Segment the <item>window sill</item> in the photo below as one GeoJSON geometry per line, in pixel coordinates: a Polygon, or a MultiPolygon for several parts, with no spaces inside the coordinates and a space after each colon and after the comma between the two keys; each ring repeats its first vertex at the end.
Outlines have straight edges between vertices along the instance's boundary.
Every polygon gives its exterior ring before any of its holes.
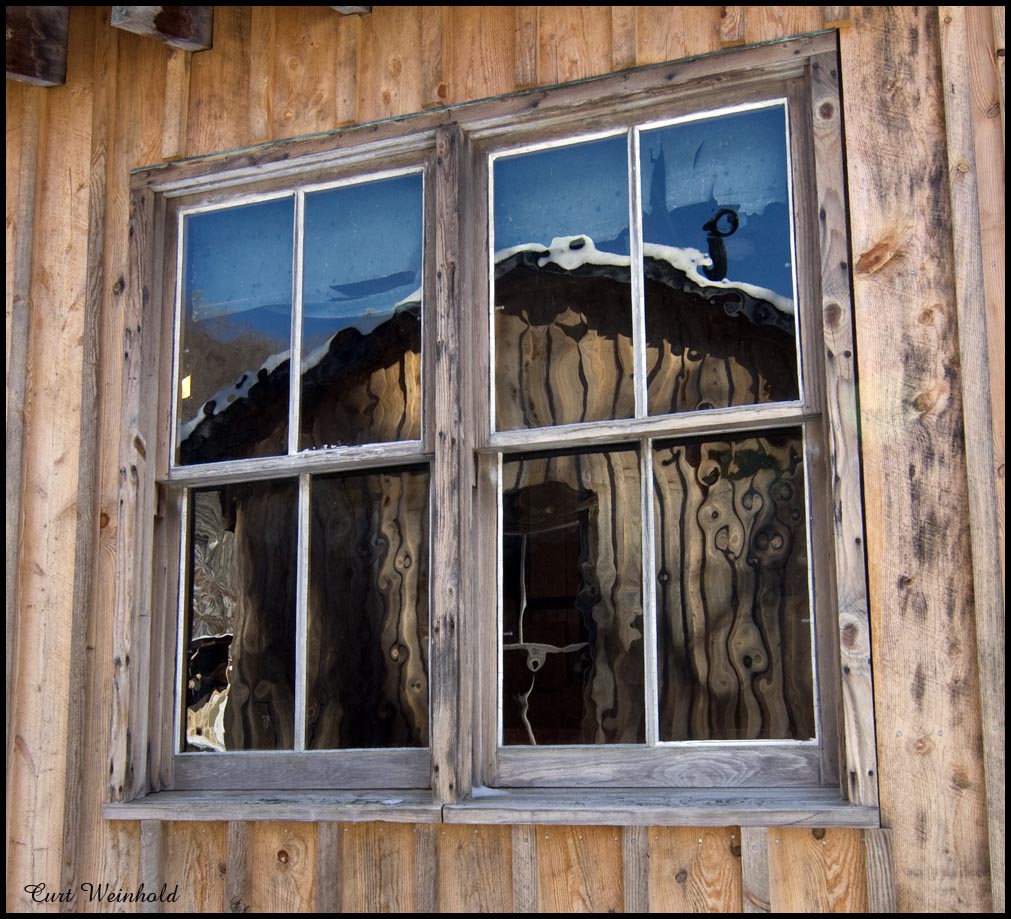
{"type": "Polygon", "coordinates": [[[430,792],[269,792],[161,791],[130,802],[105,804],[102,815],[109,820],[351,822],[378,821],[412,823],[652,826],[791,826],[877,828],[881,822],[877,807],[849,804],[832,788],[806,788],[802,789],[665,791],[656,789],[589,791],[582,789],[507,790],[483,789],[461,803],[444,805],[434,802],[430,792]]]}

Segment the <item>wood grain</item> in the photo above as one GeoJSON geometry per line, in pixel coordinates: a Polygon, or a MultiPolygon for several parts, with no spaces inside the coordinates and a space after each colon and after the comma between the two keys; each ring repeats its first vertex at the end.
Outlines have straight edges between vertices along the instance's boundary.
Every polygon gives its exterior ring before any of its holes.
{"type": "Polygon", "coordinates": [[[741,827],[742,879],[742,911],[746,913],[767,913],[771,911],[771,886],[769,862],[769,830],[765,827],[741,827]]]}
{"type": "Polygon", "coordinates": [[[68,48],[69,7],[8,6],[5,10],[6,32],[6,73],[8,78],[39,86],[58,86],[65,82],[67,70],[68,48]]]}
{"type": "Polygon", "coordinates": [[[254,912],[300,912],[314,910],[315,891],[316,831],[310,824],[256,822],[249,825],[248,838],[251,885],[250,909],[254,912]]]}
{"type": "Polygon", "coordinates": [[[861,831],[836,829],[782,829],[770,830],[769,859],[771,890],[771,907],[773,912],[867,912],[867,897],[863,837],[861,831]]]}
{"type": "Polygon", "coordinates": [[[337,913],[341,911],[341,898],[342,880],[341,875],[342,861],[341,846],[343,835],[341,824],[334,822],[324,822],[316,825],[317,843],[315,866],[315,899],[314,908],[317,913],[337,913]]]}
{"type": "Polygon", "coordinates": [[[745,25],[746,7],[740,6],[723,6],[719,32],[721,46],[730,47],[745,43],[745,25]]]}
{"type": "Polygon", "coordinates": [[[611,68],[610,11],[608,7],[570,6],[542,6],[538,8],[538,47],[537,66],[538,82],[543,85],[566,82],[609,72],[611,68]]]}
{"type": "Polygon", "coordinates": [[[537,827],[527,824],[513,824],[511,828],[512,854],[512,882],[513,910],[518,913],[534,913],[538,911],[537,827]]]}
{"type": "Polygon", "coordinates": [[[637,8],[624,6],[611,6],[611,17],[612,69],[616,71],[635,67],[637,63],[637,8]]]}
{"type": "Polygon", "coordinates": [[[213,42],[213,7],[140,7],[112,6],[111,25],[116,28],[157,39],[175,48],[191,52],[209,49],[213,42]]]}
{"type": "Polygon", "coordinates": [[[648,830],[644,827],[623,827],[622,832],[622,879],[624,895],[624,913],[641,913],[650,911],[650,868],[653,864],[648,830]]]}
{"type": "Polygon", "coordinates": [[[415,879],[415,848],[412,826],[381,823],[363,824],[341,824],[343,835],[341,843],[341,906],[343,912],[407,912],[416,910],[415,879]]]}
{"type": "Polygon", "coordinates": [[[893,913],[897,911],[893,868],[892,863],[892,830],[885,828],[877,828],[864,830],[865,866],[866,874],[868,910],[872,913],[893,913]]]}
{"type": "Polygon", "coordinates": [[[750,44],[809,33],[822,28],[822,17],[821,8],[814,6],[745,6],[745,42],[750,44]]]}
{"type": "Polygon", "coordinates": [[[228,824],[221,822],[164,823],[164,858],[163,879],[170,893],[178,883],[179,899],[175,902],[164,906],[164,912],[206,913],[225,912],[226,893],[228,824]]]}
{"type": "Polygon", "coordinates": [[[737,912],[741,903],[742,873],[740,830],[731,827],[702,829],[685,827],[681,828],[651,828],[647,831],[649,838],[649,911],[676,914],[702,912],[737,912]]]}
{"type": "Polygon", "coordinates": [[[622,868],[622,844],[620,830],[604,827],[558,827],[538,828],[537,849],[538,873],[538,909],[543,912],[575,911],[580,912],[621,912],[624,907],[622,868]]]}
{"type": "Polygon", "coordinates": [[[852,27],[840,33],[846,124],[860,129],[847,132],[847,170],[851,223],[863,455],[865,505],[882,822],[892,828],[898,909],[985,910],[991,908],[986,838],[978,830],[986,821],[970,557],[959,362],[955,313],[954,266],[945,227],[952,226],[947,183],[937,15],[931,10],[860,8],[852,27]]]}
{"type": "MultiPolygon", "coordinates": [[[[939,11],[948,152],[948,182],[950,191],[958,332],[962,366],[961,393],[964,417],[978,667],[990,851],[990,867],[995,910],[1002,911],[1005,886],[1005,687],[1005,597],[1003,543],[1003,494],[998,492],[999,468],[1003,463],[1003,444],[991,441],[995,427],[991,401],[993,380],[988,362],[995,356],[999,362],[996,372],[998,392],[1003,393],[1004,365],[1002,324],[997,353],[992,355],[987,326],[988,314],[999,322],[994,306],[1003,314],[1003,284],[995,291],[995,277],[989,285],[992,305],[988,305],[982,238],[973,91],[969,45],[985,50],[990,39],[986,18],[969,17],[965,7],[941,7],[939,11]]],[[[987,254],[993,262],[1000,259],[998,248],[1003,249],[1003,222],[1001,218],[998,240],[990,223],[987,254]]],[[[990,162],[987,191],[994,193],[992,173],[995,163],[990,162]]]]}
{"type": "Polygon", "coordinates": [[[361,18],[356,87],[357,94],[356,117],[360,123],[420,111],[424,97],[421,64],[415,50],[421,44],[421,9],[409,7],[377,7],[370,16],[361,18]]]}
{"type": "Polygon", "coordinates": [[[524,7],[493,6],[477,7],[454,6],[448,8],[446,27],[449,39],[446,50],[445,75],[447,90],[441,100],[442,104],[495,96],[512,91],[517,86],[516,63],[520,42],[532,42],[532,37],[516,28],[516,18],[524,7]]]}
{"type": "Polygon", "coordinates": [[[511,828],[504,826],[444,826],[438,828],[439,909],[443,912],[484,913],[513,911],[513,905],[511,828]],[[480,877],[481,883],[473,883],[480,877]]]}
{"type": "Polygon", "coordinates": [[[516,6],[515,10],[514,33],[514,85],[518,89],[536,85],[538,81],[539,49],[538,24],[538,6],[516,6]]]}

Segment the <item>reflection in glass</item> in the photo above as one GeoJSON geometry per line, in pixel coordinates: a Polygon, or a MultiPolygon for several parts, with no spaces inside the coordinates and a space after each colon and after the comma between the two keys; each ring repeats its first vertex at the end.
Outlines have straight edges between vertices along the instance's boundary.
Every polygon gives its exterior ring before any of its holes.
{"type": "Polygon", "coordinates": [[[423,212],[422,175],[418,173],[306,194],[303,291],[302,394],[300,449],[419,439],[421,419],[420,387],[423,212]]]}
{"type": "Polygon", "coordinates": [[[659,740],[811,739],[815,736],[803,443],[800,428],[781,431],[656,444],[653,456],[655,492],[658,630],[659,740]]]}
{"type": "Polygon", "coordinates": [[[630,449],[516,457],[503,462],[502,679],[502,721],[504,745],[644,743],[644,704],[640,478],[638,451],[630,449]]]}
{"type": "Polygon", "coordinates": [[[288,197],[184,217],[183,291],[178,374],[177,431],[180,465],[287,453],[288,386],[292,291],[293,197],[288,197]]]}
{"type": "Polygon", "coordinates": [[[428,469],[420,468],[352,475],[319,476],[312,479],[307,660],[306,748],[311,749],[418,747],[428,744],[428,553],[428,469]]]}
{"type": "Polygon", "coordinates": [[[640,132],[640,154],[649,414],[657,414],[797,399],[799,395],[785,105],[775,104],[762,108],[695,120],[640,132]]]}
{"type": "Polygon", "coordinates": [[[187,751],[285,750],[293,749],[297,524],[297,487],[293,481],[235,485],[190,493],[189,586],[187,615],[185,745],[187,751]]]}
{"type": "Polygon", "coordinates": [[[494,160],[495,334],[496,428],[504,430],[630,417],[634,415],[627,139],[625,135],[500,158],[494,160]]]}

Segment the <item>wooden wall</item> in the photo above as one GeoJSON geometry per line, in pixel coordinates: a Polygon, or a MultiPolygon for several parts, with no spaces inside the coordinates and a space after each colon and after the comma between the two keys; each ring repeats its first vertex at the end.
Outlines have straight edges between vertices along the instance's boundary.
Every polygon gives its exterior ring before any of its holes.
{"type": "Polygon", "coordinates": [[[109,7],[71,9],[67,84],[47,89],[7,81],[7,908],[59,909],[59,904],[33,906],[22,888],[42,882],[53,892],[88,880],[131,889],[142,877],[180,883],[179,909],[722,910],[758,909],[859,911],[889,901],[875,866],[890,843],[897,905],[904,910],[1003,910],[1003,760],[986,790],[1004,727],[990,716],[1003,674],[992,672],[1003,646],[1003,598],[985,588],[987,548],[966,512],[989,468],[1003,578],[1003,374],[1004,332],[1003,19],[988,8],[878,7],[378,7],[367,17],[342,17],[325,7],[218,7],[213,50],[191,54],[109,27],[109,7]],[[150,825],[102,821],[100,810],[110,782],[108,744],[114,686],[126,651],[113,623],[122,347],[128,272],[128,172],[132,168],[508,92],[820,29],[849,12],[840,27],[859,369],[882,823],[892,832],[800,829],[743,832],[739,829],[178,823],[158,835],[150,825]],[[989,413],[961,394],[989,353],[989,413]],[[742,844],[768,853],[768,874],[742,869],[742,844]],[[955,144],[952,114],[968,117],[968,152],[955,144]],[[964,253],[980,253],[974,273],[966,271],[964,253]],[[974,180],[968,200],[960,174],[974,180]],[[991,631],[998,600],[1000,635],[991,631]]]}

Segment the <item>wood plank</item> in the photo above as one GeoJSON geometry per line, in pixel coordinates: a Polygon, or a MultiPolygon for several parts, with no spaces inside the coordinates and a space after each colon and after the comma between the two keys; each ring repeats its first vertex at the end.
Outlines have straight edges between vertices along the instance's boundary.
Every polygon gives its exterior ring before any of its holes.
{"type": "Polygon", "coordinates": [[[635,67],[637,63],[637,8],[626,6],[611,6],[611,17],[612,69],[617,71],[635,67]]]}
{"type": "Polygon", "coordinates": [[[341,844],[341,904],[343,912],[410,912],[416,910],[415,881],[415,851],[412,827],[382,823],[341,825],[344,834],[341,844]]]}
{"type": "Polygon", "coordinates": [[[357,66],[361,28],[360,16],[341,17],[338,23],[337,46],[335,120],[334,127],[356,122],[357,96],[357,66]]]}
{"type": "Polygon", "coordinates": [[[440,864],[439,859],[439,827],[431,824],[415,824],[413,828],[415,840],[415,871],[416,913],[431,914],[439,911],[440,864]]]}
{"type": "Polygon", "coordinates": [[[315,888],[316,835],[314,826],[297,823],[258,822],[250,824],[248,840],[252,890],[249,904],[251,911],[276,913],[312,911],[314,907],[315,888]]]}
{"type": "Polygon", "coordinates": [[[16,616],[9,707],[7,813],[9,890],[18,894],[37,878],[55,886],[62,877],[61,847],[65,805],[76,821],[76,799],[67,797],[68,728],[77,725],[78,707],[71,717],[69,703],[73,669],[81,663],[71,659],[76,632],[74,585],[79,485],[77,466],[81,445],[80,399],[84,383],[81,347],[86,323],[93,78],[91,48],[93,14],[85,9],[73,13],[74,27],[83,41],[70,49],[71,76],[68,84],[47,90],[38,112],[26,112],[31,124],[23,139],[29,142],[39,124],[34,152],[35,172],[22,154],[26,178],[36,189],[16,188],[19,204],[30,204],[33,214],[21,229],[34,237],[16,257],[20,270],[29,269],[28,279],[19,276],[17,295],[26,295],[27,343],[23,374],[17,367],[14,413],[23,394],[23,417],[14,420],[20,452],[14,474],[6,482],[20,487],[17,605],[8,614],[16,616]]]}
{"type": "Polygon", "coordinates": [[[538,81],[539,42],[538,31],[538,6],[516,6],[515,11],[514,38],[514,64],[515,68],[514,83],[517,90],[537,85],[538,81]]]}
{"type": "Polygon", "coordinates": [[[163,906],[163,912],[216,913],[225,911],[227,866],[226,860],[228,833],[228,824],[221,822],[164,823],[164,862],[163,879],[170,894],[178,884],[178,899],[163,906]]]}
{"type": "Polygon", "coordinates": [[[604,827],[576,827],[554,826],[537,829],[538,891],[538,906],[542,912],[621,912],[623,908],[621,833],[616,829],[604,827]]]}
{"type": "Polygon", "coordinates": [[[864,830],[865,865],[867,888],[868,911],[873,914],[885,914],[897,912],[894,878],[892,863],[892,830],[884,828],[864,830]]]}
{"type": "Polygon", "coordinates": [[[192,59],[187,125],[186,156],[194,156],[238,147],[251,141],[250,127],[251,109],[249,94],[251,33],[251,7],[218,7],[217,12],[217,39],[213,48],[192,59]]]}
{"type": "Polygon", "coordinates": [[[484,913],[513,911],[511,842],[512,832],[508,826],[442,826],[438,833],[439,910],[443,912],[484,913]]]}
{"type": "Polygon", "coordinates": [[[769,861],[769,831],[767,827],[741,827],[742,887],[742,911],[746,913],[767,913],[771,911],[771,887],[769,861]]]}
{"type": "Polygon", "coordinates": [[[6,6],[5,10],[6,26],[6,72],[7,78],[39,86],[61,86],[66,80],[68,47],[69,7],[6,6]]]}
{"type": "Polygon", "coordinates": [[[315,911],[319,913],[340,913],[341,901],[341,843],[343,836],[341,824],[330,822],[316,824],[317,836],[317,843],[315,865],[315,911]]]}
{"type": "Polygon", "coordinates": [[[678,827],[648,829],[648,911],[679,914],[701,912],[740,912],[742,876],[740,830],[731,827],[707,828],[678,827]]]}
{"type": "Polygon", "coordinates": [[[370,16],[360,19],[361,35],[359,48],[357,82],[357,121],[366,122],[421,111],[423,97],[421,63],[416,51],[421,41],[421,26],[420,9],[415,7],[379,7],[370,16]]]}
{"type": "Polygon", "coordinates": [[[854,13],[854,26],[840,33],[846,122],[861,128],[847,133],[847,164],[863,446],[863,465],[882,824],[892,827],[897,898],[899,910],[990,910],[991,903],[986,837],[979,831],[986,818],[969,542],[966,517],[967,495],[954,290],[955,267],[947,241],[951,218],[946,182],[943,101],[939,80],[939,21],[934,11],[906,7],[864,8],[854,13]]]}
{"type": "MultiPolygon", "coordinates": [[[[146,892],[159,892],[164,884],[164,871],[166,859],[165,844],[165,824],[161,821],[142,821],[140,827],[140,881],[146,892]]],[[[157,900],[149,901],[145,899],[137,907],[138,913],[161,913],[161,904],[157,900]]]]}
{"type": "Polygon", "coordinates": [[[878,800],[876,751],[874,740],[874,702],[870,652],[871,638],[866,582],[861,481],[856,366],[848,244],[846,233],[845,180],[840,152],[842,148],[841,102],[839,94],[836,56],[824,55],[811,60],[811,105],[822,278],[820,308],[823,340],[825,401],[830,442],[828,455],[831,508],[836,521],[833,528],[835,589],[838,597],[838,665],[829,672],[841,674],[844,747],[844,777],[850,801],[874,806],[878,800]]]}
{"type": "Polygon", "coordinates": [[[993,46],[996,63],[1002,133],[1003,140],[1005,129],[1005,7],[1001,6],[991,6],[994,41],[993,46]]]}
{"type": "Polygon", "coordinates": [[[769,864],[771,884],[771,907],[773,912],[867,912],[867,898],[863,834],[855,830],[831,829],[781,829],[770,831],[769,864]]]}
{"type": "Polygon", "coordinates": [[[822,28],[822,14],[820,8],[815,6],[745,6],[745,43],[750,44],[784,38],[813,32],[822,28]]]}
{"type": "Polygon", "coordinates": [[[367,15],[372,12],[372,6],[334,6],[336,7],[329,7],[344,16],[354,16],[367,15]]]}
{"type": "MultiPolygon", "coordinates": [[[[421,8],[421,44],[420,48],[421,66],[422,107],[426,109],[445,105],[449,99],[450,93],[448,82],[449,63],[454,49],[451,45],[450,18],[454,7],[432,7],[426,6],[421,8]]],[[[487,12],[491,12],[491,8],[485,8],[487,12]]]]}
{"type": "Polygon", "coordinates": [[[191,58],[189,52],[173,49],[169,57],[166,78],[165,109],[161,157],[167,161],[182,156],[185,149],[189,100],[190,74],[190,64],[191,58]]]}
{"type": "Polygon", "coordinates": [[[540,6],[538,10],[538,83],[545,85],[572,81],[610,72],[612,68],[611,57],[610,12],[608,7],[570,6],[540,6]]]}
{"type": "Polygon", "coordinates": [[[537,827],[527,824],[518,824],[511,827],[512,859],[512,882],[513,910],[518,913],[535,913],[539,911],[538,890],[537,845],[537,827]]]}
{"type": "Polygon", "coordinates": [[[276,65],[274,51],[276,44],[276,29],[278,17],[286,12],[271,6],[253,6],[251,10],[249,25],[250,52],[249,59],[249,130],[251,143],[264,143],[271,140],[274,122],[273,105],[273,78],[276,65]]]}
{"type": "Polygon", "coordinates": [[[453,103],[501,95],[513,91],[517,84],[516,62],[520,42],[531,40],[529,35],[523,35],[517,27],[517,18],[525,7],[474,7],[450,6],[447,21],[447,42],[445,76],[448,87],[446,97],[441,101],[453,103]]]}
{"type": "Polygon", "coordinates": [[[250,911],[252,900],[252,887],[250,841],[250,823],[233,820],[227,824],[227,838],[225,890],[225,908],[227,912],[240,913],[250,911]]]}
{"type": "Polygon", "coordinates": [[[732,47],[745,43],[745,25],[746,7],[740,6],[723,6],[720,24],[720,42],[723,47],[732,47]]]}
{"type": "MultiPolygon", "coordinates": [[[[941,56],[945,102],[957,317],[962,370],[961,391],[964,418],[976,631],[992,891],[995,909],[1002,910],[1005,885],[1005,728],[1005,587],[1003,578],[1002,519],[1003,502],[998,503],[996,464],[1003,464],[1003,449],[996,450],[992,439],[995,428],[992,410],[990,358],[997,357],[998,392],[1004,388],[1003,334],[1001,330],[998,355],[991,355],[987,324],[986,285],[980,214],[980,186],[978,180],[969,51],[970,41],[983,49],[989,45],[989,36],[970,31],[966,7],[939,7],[941,56]]],[[[989,256],[999,258],[991,226],[989,256]]],[[[990,287],[1003,312],[1003,287],[995,293],[990,287]]],[[[1000,243],[1003,239],[1003,211],[1000,218],[1000,243]]]]}
{"type": "Polygon", "coordinates": [[[191,52],[209,49],[213,43],[214,7],[140,7],[112,6],[111,25],[116,28],[157,39],[172,47],[191,52]]]}
{"type": "Polygon", "coordinates": [[[653,864],[651,861],[650,838],[647,828],[641,827],[626,827],[622,829],[622,878],[624,894],[624,913],[642,913],[650,911],[650,869],[653,864]]]}
{"type": "Polygon", "coordinates": [[[825,6],[823,9],[823,24],[825,28],[838,28],[848,26],[850,22],[850,7],[846,6],[825,6]]]}

